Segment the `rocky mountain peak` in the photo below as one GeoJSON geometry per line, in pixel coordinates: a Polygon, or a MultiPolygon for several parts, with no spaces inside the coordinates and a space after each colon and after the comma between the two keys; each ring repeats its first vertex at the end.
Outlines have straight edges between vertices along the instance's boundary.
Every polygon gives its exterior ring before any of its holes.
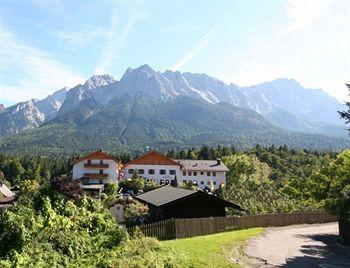
{"type": "Polygon", "coordinates": [[[110,84],[116,81],[116,80],[113,76],[108,74],[103,74],[105,75],[94,75],[85,82],[84,87],[86,87],[90,89],[93,89],[110,84]]]}

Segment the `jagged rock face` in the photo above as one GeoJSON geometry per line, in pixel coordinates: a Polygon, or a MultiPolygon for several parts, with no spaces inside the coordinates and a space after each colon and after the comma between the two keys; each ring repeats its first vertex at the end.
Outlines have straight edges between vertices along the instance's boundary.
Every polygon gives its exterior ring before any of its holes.
{"type": "Polygon", "coordinates": [[[292,79],[285,79],[283,78],[272,81],[245,88],[245,91],[249,97],[253,100],[256,106],[256,111],[262,114],[269,113],[279,110],[283,110],[301,119],[317,123],[337,124],[338,125],[342,124],[337,111],[343,109],[342,104],[336,99],[331,97],[323,91],[319,89],[308,89],[304,88],[296,81],[292,79]]]}
{"type": "Polygon", "coordinates": [[[60,90],[42,100],[33,99],[26,102],[19,103],[8,108],[3,111],[0,115],[0,135],[4,134],[15,133],[25,130],[34,128],[39,127],[42,123],[55,117],[66,97],[67,90],[68,89],[64,88],[60,90]]]}
{"type": "Polygon", "coordinates": [[[2,113],[0,115],[0,133],[5,134],[12,133],[16,133],[24,130],[38,127],[45,119],[45,115],[41,113],[35,105],[35,100],[31,100],[29,101],[17,104],[8,108],[2,113]]]}
{"type": "Polygon", "coordinates": [[[5,106],[2,104],[0,104],[0,112],[1,112],[5,110],[5,106]]]}
{"type": "Polygon", "coordinates": [[[86,99],[92,98],[98,103],[102,103],[109,98],[110,92],[107,91],[111,85],[117,83],[113,76],[109,75],[94,75],[83,84],[85,85],[78,85],[74,88],[70,89],[66,95],[66,98],[61,107],[58,113],[60,115],[71,111],[75,109],[79,106],[80,102],[86,99]]]}

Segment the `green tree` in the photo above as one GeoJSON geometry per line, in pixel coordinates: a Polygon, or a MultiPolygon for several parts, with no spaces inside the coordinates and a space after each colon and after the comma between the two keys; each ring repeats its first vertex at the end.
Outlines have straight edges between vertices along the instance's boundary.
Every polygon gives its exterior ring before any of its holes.
{"type": "MultiPolygon", "coordinates": [[[[350,122],[350,102],[346,102],[347,110],[339,111],[339,113],[342,119],[343,118],[346,122],[346,124],[349,124],[350,122]]],[[[346,84],[347,87],[350,92],[350,84],[346,84]]],[[[350,127],[349,130],[350,132],[350,127]]]]}
{"type": "Polygon", "coordinates": [[[137,170],[134,170],[134,171],[133,175],[131,179],[128,179],[120,183],[120,186],[123,190],[123,192],[127,192],[129,190],[133,191],[136,195],[137,194],[139,190],[143,190],[145,187],[145,179],[139,176],[138,175],[137,170]]]}
{"type": "Polygon", "coordinates": [[[174,187],[178,187],[178,182],[176,174],[174,178],[171,182],[171,186],[174,187]]]}
{"type": "Polygon", "coordinates": [[[313,195],[319,202],[323,204],[326,209],[338,217],[340,238],[342,243],[349,245],[350,243],[350,150],[346,150],[341,153],[328,165],[320,168],[320,170],[313,175],[309,187],[313,191],[313,195]]]}
{"type": "MultiPolygon", "coordinates": [[[[279,191],[274,182],[269,179],[271,169],[267,164],[260,161],[255,155],[235,154],[223,158],[224,162],[230,170],[227,176],[227,184],[226,188],[222,193],[225,198],[241,206],[246,209],[248,214],[285,212],[293,210],[295,206],[292,200],[279,191]]],[[[241,214],[243,213],[236,210],[230,210],[230,213],[235,214],[241,214]]]]}

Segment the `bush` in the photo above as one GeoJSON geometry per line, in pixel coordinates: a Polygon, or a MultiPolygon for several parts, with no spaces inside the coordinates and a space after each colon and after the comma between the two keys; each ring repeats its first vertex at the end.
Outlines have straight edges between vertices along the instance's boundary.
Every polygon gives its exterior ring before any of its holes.
{"type": "Polygon", "coordinates": [[[54,190],[70,199],[76,200],[81,199],[84,193],[81,189],[79,183],[72,179],[71,177],[67,176],[59,176],[61,177],[56,177],[51,181],[51,185],[53,189],[54,190]]]}
{"type": "Polygon", "coordinates": [[[124,207],[124,214],[127,222],[138,222],[140,218],[140,217],[144,217],[148,216],[148,210],[149,210],[148,206],[145,205],[135,200],[131,203],[125,204],[124,207]]]}
{"type": "Polygon", "coordinates": [[[116,224],[111,214],[97,201],[87,197],[82,198],[78,204],[62,199],[53,203],[49,197],[43,197],[41,209],[37,210],[32,207],[23,205],[18,205],[13,209],[5,211],[0,218],[0,233],[3,234],[0,238],[0,257],[4,258],[7,263],[15,264],[24,263],[28,266],[32,265],[36,267],[38,263],[44,263],[44,266],[65,266],[72,260],[78,259],[83,256],[89,258],[102,250],[106,250],[118,246],[122,241],[126,241],[128,237],[126,232],[116,224]]]}
{"type": "Polygon", "coordinates": [[[97,265],[99,267],[121,267],[125,268],[138,267],[163,268],[170,268],[183,267],[182,264],[185,256],[181,255],[173,250],[167,247],[161,245],[156,239],[152,238],[137,237],[137,238],[126,241],[121,244],[121,246],[112,251],[107,252],[99,257],[97,265]]]}

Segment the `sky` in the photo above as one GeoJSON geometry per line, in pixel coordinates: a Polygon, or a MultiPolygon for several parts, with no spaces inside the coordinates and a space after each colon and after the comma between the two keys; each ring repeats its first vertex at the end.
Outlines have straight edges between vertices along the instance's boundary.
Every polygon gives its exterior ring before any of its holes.
{"type": "Polygon", "coordinates": [[[171,70],[183,72],[205,73],[224,81],[242,86],[247,86],[283,77],[295,79],[305,87],[312,88],[320,88],[341,101],[347,100],[348,93],[344,83],[350,83],[350,0],[326,1],[327,0],[245,1],[210,0],[196,1],[90,1],[74,0],[66,1],[44,0],[0,0],[0,102],[6,106],[33,98],[43,98],[64,86],[71,87],[83,82],[94,74],[111,74],[119,80],[127,68],[148,64],[154,69],[160,71],[171,70]]]}

